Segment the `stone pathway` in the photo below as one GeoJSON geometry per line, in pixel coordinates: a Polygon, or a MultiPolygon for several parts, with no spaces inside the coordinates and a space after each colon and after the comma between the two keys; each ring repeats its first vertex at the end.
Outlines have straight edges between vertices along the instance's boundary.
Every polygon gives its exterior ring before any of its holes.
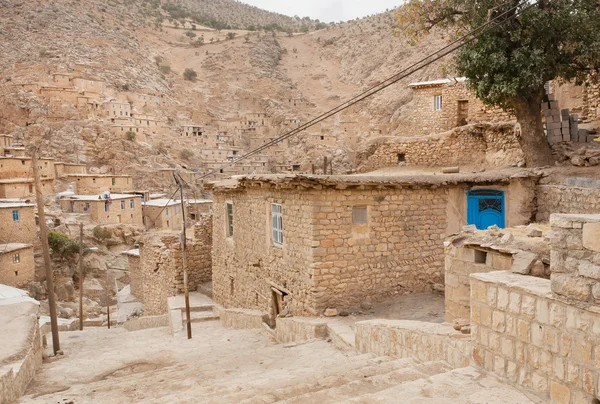
{"type": "Polygon", "coordinates": [[[61,333],[61,341],[65,356],[44,364],[23,399],[22,403],[105,403],[126,402],[163,403],[167,402],[188,403],[315,403],[354,402],[451,403],[525,404],[536,403],[514,389],[499,383],[493,377],[469,368],[448,372],[448,365],[442,362],[416,363],[410,359],[399,359],[340,351],[325,341],[313,341],[302,344],[275,344],[265,331],[224,329],[218,322],[193,323],[194,338],[188,341],[183,333],[173,338],[165,328],[128,332],[121,328],[110,329],[96,328],[61,333]]]}

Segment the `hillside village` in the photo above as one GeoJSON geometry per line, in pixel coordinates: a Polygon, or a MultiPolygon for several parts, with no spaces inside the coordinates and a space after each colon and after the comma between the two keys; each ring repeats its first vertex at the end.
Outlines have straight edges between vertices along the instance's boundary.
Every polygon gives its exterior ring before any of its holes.
{"type": "Polygon", "coordinates": [[[600,87],[595,81],[548,80],[539,109],[545,139],[552,151],[553,166],[527,166],[523,127],[513,111],[484,103],[466,78],[448,72],[448,59],[429,65],[369,98],[314,124],[315,119],[447,43],[446,33],[436,31],[415,46],[394,34],[398,9],[339,24],[273,13],[235,1],[100,1],[35,1],[35,6],[9,1],[0,13],[0,40],[7,52],[0,62],[0,364],[0,403],[68,402],[427,403],[600,403],[600,87]]]}

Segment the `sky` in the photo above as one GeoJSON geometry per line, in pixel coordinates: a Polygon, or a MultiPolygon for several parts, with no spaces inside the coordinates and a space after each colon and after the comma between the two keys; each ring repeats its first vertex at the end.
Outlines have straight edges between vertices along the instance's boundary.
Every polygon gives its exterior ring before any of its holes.
{"type": "Polygon", "coordinates": [[[401,4],[401,0],[242,0],[242,2],[267,10],[272,11],[291,16],[297,15],[301,17],[309,16],[313,19],[318,19],[324,22],[339,21],[347,21],[352,19],[382,12],[389,8],[389,10],[401,4]]]}

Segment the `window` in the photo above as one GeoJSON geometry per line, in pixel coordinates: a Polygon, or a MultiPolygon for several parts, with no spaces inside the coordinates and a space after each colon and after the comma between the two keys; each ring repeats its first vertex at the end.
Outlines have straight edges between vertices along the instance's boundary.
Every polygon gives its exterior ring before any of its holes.
{"type": "Polygon", "coordinates": [[[486,251],[478,250],[474,250],[474,262],[477,263],[485,264],[487,260],[487,253],[486,251]]]}
{"type": "Polygon", "coordinates": [[[110,204],[107,202],[105,202],[104,210],[105,212],[109,212],[110,208],[110,204]]]}
{"type": "Polygon", "coordinates": [[[277,246],[283,246],[283,236],[282,213],[282,205],[273,203],[271,206],[272,208],[271,216],[272,232],[272,236],[273,244],[277,246]]]}
{"type": "Polygon", "coordinates": [[[130,209],[134,209],[135,205],[135,201],[133,200],[134,199],[130,200],[130,209]]]}
{"type": "Polygon", "coordinates": [[[165,215],[168,216],[169,215],[169,211],[168,206],[165,210],[165,215]]]}
{"type": "Polygon", "coordinates": [[[434,111],[441,111],[442,109],[442,95],[435,95],[434,98],[434,111]]]}
{"type": "Polygon", "coordinates": [[[13,262],[16,263],[20,263],[20,254],[18,253],[16,253],[13,258],[13,262]]]}
{"type": "Polygon", "coordinates": [[[398,163],[402,163],[406,161],[405,154],[401,153],[398,153],[397,155],[398,163]]]}
{"type": "Polygon", "coordinates": [[[352,209],[352,224],[357,225],[362,225],[367,224],[367,207],[365,206],[354,206],[352,209]]]}
{"type": "Polygon", "coordinates": [[[19,222],[20,220],[20,214],[19,210],[14,210],[12,211],[13,221],[15,222],[19,222]]]}
{"type": "Polygon", "coordinates": [[[116,185],[116,179],[114,178],[112,178],[112,184],[113,186],[116,185]]]}
{"type": "Polygon", "coordinates": [[[233,235],[233,205],[230,201],[226,204],[227,224],[226,233],[227,237],[232,237],[233,235]]]}
{"type": "Polygon", "coordinates": [[[125,208],[125,200],[121,200],[120,202],[121,210],[124,210],[125,208]]]}
{"type": "Polygon", "coordinates": [[[88,211],[90,207],[90,203],[88,202],[85,203],[84,211],[88,211]]]}

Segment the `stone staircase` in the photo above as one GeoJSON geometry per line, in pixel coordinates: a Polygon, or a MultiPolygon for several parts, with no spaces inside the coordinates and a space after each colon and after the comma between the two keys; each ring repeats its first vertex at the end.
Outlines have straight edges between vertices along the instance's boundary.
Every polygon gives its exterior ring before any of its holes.
{"type": "MultiPolygon", "coordinates": [[[[191,323],[196,323],[208,321],[214,321],[219,319],[219,315],[214,311],[214,304],[211,299],[200,293],[191,292],[190,295],[190,319],[191,323]]],[[[176,335],[180,332],[185,330],[186,319],[185,302],[183,294],[167,298],[168,300],[169,326],[172,335],[176,335]]]]}
{"type": "Polygon", "coordinates": [[[438,361],[419,363],[411,359],[400,359],[389,357],[374,357],[370,354],[352,356],[348,362],[326,369],[315,369],[311,372],[288,374],[276,378],[256,375],[251,382],[232,392],[222,391],[197,398],[204,403],[226,403],[259,404],[275,403],[288,404],[369,403],[399,403],[422,404],[426,403],[459,404],[527,404],[534,403],[539,404],[543,401],[528,397],[519,391],[498,381],[495,377],[470,367],[454,370],[445,362],[438,361]]]}

